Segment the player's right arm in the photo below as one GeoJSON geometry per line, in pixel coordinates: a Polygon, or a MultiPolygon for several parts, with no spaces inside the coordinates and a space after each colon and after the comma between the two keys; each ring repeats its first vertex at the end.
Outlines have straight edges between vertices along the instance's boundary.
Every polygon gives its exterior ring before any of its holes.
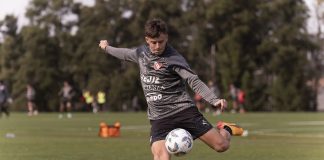
{"type": "Polygon", "coordinates": [[[117,48],[110,46],[107,40],[101,40],[99,44],[99,47],[105,51],[107,53],[108,53],[113,56],[121,60],[129,61],[138,63],[137,62],[137,54],[136,49],[121,48],[117,48]]]}

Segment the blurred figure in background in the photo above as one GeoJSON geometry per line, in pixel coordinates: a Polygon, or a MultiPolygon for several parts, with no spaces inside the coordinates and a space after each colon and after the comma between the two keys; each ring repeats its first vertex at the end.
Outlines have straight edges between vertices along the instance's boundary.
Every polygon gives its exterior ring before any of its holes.
{"type": "Polygon", "coordinates": [[[63,118],[63,114],[65,110],[67,113],[67,118],[72,118],[72,112],[71,114],[72,108],[72,103],[73,93],[73,89],[69,82],[68,81],[64,81],[63,84],[63,86],[59,92],[59,96],[61,97],[60,103],[60,107],[59,112],[60,112],[59,117],[59,119],[63,118]]]}
{"type": "Polygon", "coordinates": [[[4,113],[8,118],[10,114],[9,111],[9,107],[7,102],[9,102],[9,104],[11,100],[7,88],[2,80],[0,80],[0,112],[1,110],[0,115],[1,118],[3,113],[4,113]]]}
{"type": "Polygon", "coordinates": [[[97,92],[96,100],[96,104],[99,111],[102,112],[104,110],[104,106],[106,102],[106,93],[103,91],[101,90],[97,92]]]}
{"type": "Polygon", "coordinates": [[[229,92],[231,97],[232,103],[232,108],[230,112],[233,113],[237,113],[238,109],[238,104],[237,95],[237,91],[238,91],[236,87],[232,82],[229,87],[229,92]]]}
{"type": "Polygon", "coordinates": [[[205,107],[203,103],[203,99],[202,96],[197,93],[195,93],[194,98],[195,103],[199,111],[204,112],[205,112],[205,107]]]}
{"type": "Polygon", "coordinates": [[[245,113],[245,107],[244,109],[245,101],[245,94],[244,90],[243,90],[239,88],[237,94],[238,105],[239,109],[239,113],[245,113]]]}
{"type": "Polygon", "coordinates": [[[38,111],[36,106],[35,104],[35,100],[36,92],[34,88],[31,84],[27,84],[26,89],[26,94],[27,104],[28,112],[28,116],[37,115],[38,115],[38,111]]]}
{"type": "Polygon", "coordinates": [[[138,96],[135,95],[132,99],[132,107],[133,111],[138,112],[136,111],[140,111],[140,107],[138,101],[138,96]]]}
{"type": "MultiPolygon", "coordinates": [[[[220,97],[220,91],[217,85],[211,80],[208,81],[208,86],[213,93],[218,97],[220,97]]],[[[214,109],[213,110],[213,115],[219,115],[221,114],[221,110],[218,108],[213,107],[215,106],[210,105],[210,108],[214,109]]]]}
{"type": "Polygon", "coordinates": [[[88,111],[92,110],[93,113],[96,113],[97,111],[96,104],[95,106],[94,98],[92,94],[89,90],[85,90],[83,91],[83,95],[85,102],[86,106],[85,107],[86,109],[84,110],[88,111]]]}

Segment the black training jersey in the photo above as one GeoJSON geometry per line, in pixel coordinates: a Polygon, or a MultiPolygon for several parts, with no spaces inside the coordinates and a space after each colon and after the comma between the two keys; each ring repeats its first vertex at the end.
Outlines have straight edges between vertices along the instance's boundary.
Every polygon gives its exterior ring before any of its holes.
{"type": "Polygon", "coordinates": [[[106,52],[122,60],[131,61],[137,63],[139,67],[141,83],[146,99],[148,106],[147,112],[149,120],[154,120],[164,118],[172,115],[190,107],[195,107],[192,99],[186,89],[186,83],[196,92],[200,94],[205,100],[214,105],[218,99],[214,93],[206,86],[190,68],[186,61],[174,48],[169,45],[167,45],[164,52],[160,55],[152,55],[147,45],[143,45],[135,49],[117,48],[106,46],[106,52]]]}

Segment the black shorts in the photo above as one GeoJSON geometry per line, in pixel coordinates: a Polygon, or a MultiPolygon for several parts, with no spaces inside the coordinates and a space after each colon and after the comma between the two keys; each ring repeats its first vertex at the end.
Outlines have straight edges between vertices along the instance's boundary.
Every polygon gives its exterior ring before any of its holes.
{"type": "Polygon", "coordinates": [[[71,103],[73,101],[71,99],[67,98],[63,98],[65,97],[61,98],[61,103],[65,105],[68,103],[71,103]]]}
{"type": "Polygon", "coordinates": [[[28,102],[35,103],[35,99],[31,98],[27,99],[28,102]]]}
{"type": "Polygon", "coordinates": [[[203,115],[198,111],[197,107],[191,107],[189,108],[184,110],[169,117],[167,117],[162,119],[154,120],[150,120],[151,126],[151,132],[150,143],[153,144],[153,142],[165,139],[168,133],[172,130],[176,128],[182,128],[188,131],[192,135],[194,139],[198,138],[214,127],[203,117],[203,115]]]}

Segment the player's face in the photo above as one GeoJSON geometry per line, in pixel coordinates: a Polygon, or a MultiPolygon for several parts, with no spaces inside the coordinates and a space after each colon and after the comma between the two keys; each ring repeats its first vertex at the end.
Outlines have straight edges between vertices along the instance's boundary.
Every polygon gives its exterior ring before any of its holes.
{"type": "Polygon", "coordinates": [[[162,54],[166,46],[168,39],[168,35],[166,34],[161,33],[159,37],[156,38],[146,37],[145,38],[146,41],[149,46],[151,53],[155,55],[159,55],[162,54]]]}

